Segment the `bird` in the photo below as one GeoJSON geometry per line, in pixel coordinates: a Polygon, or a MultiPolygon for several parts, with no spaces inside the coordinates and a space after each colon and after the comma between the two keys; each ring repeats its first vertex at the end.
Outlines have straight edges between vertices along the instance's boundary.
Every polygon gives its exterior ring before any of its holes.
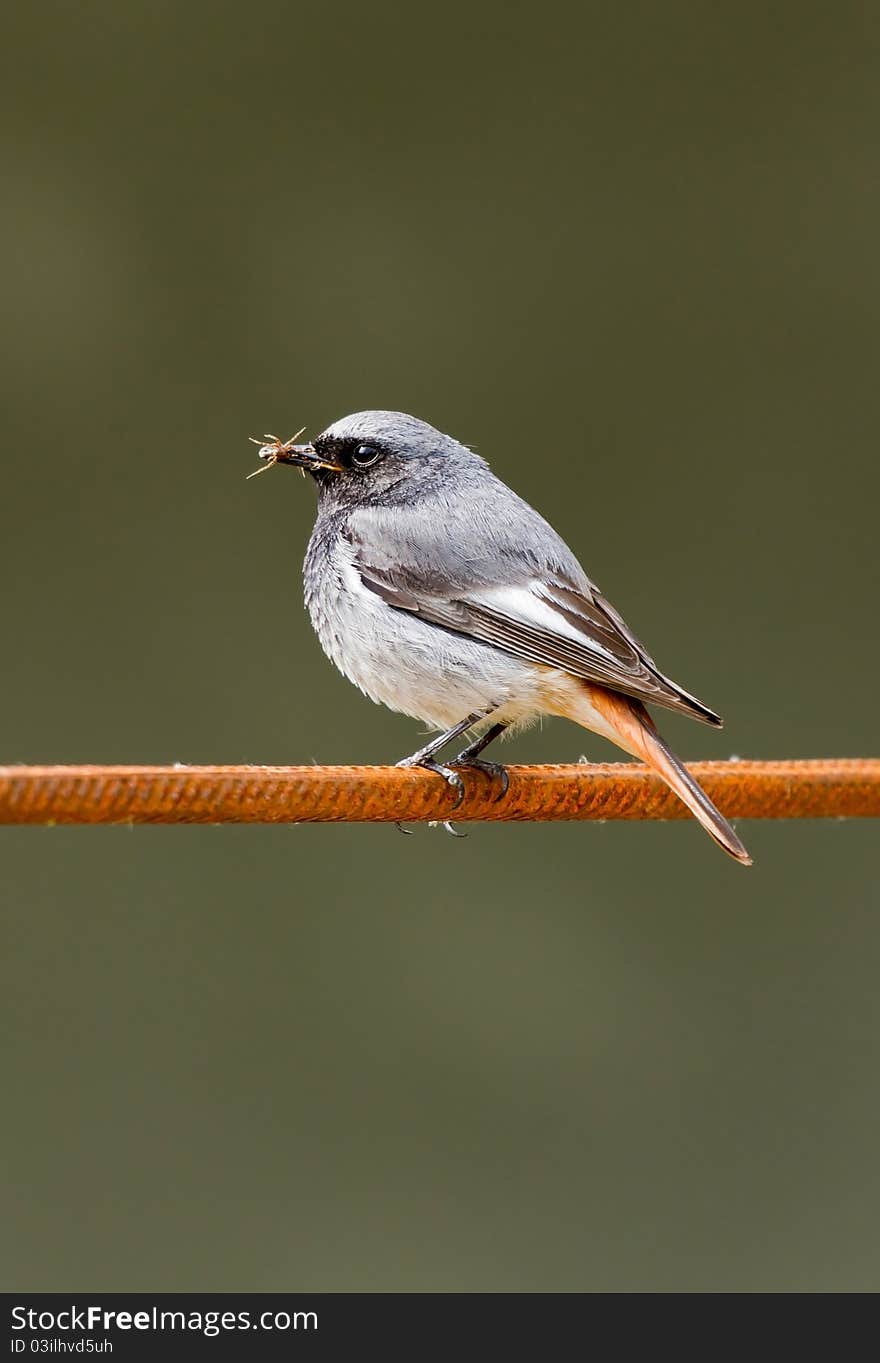
{"type": "Polygon", "coordinates": [[[437,736],[396,765],[425,768],[443,778],[455,791],[457,806],[465,792],[461,769],[478,769],[507,789],[507,769],[481,756],[489,742],[544,715],[562,716],[605,738],[652,768],[673,790],[717,844],[741,865],[752,861],[738,835],[663,739],[646,706],[665,708],[718,728],[723,720],[705,704],[666,676],[548,521],[494,474],[481,454],[424,421],[399,411],[367,410],[342,417],[305,445],[264,436],[257,473],[277,464],[293,465],[310,474],[317,487],[317,514],[304,561],[304,601],[321,646],[336,667],[370,699],[425,723],[437,736]],[[449,761],[438,760],[441,750],[468,732],[474,739],[449,761]]]}

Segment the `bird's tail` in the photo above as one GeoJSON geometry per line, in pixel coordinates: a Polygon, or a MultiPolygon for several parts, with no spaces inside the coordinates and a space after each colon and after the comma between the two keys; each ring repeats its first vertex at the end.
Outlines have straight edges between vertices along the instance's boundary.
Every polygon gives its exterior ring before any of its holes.
{"type": "Polygon", "coordinates": [[[722,849],[743,865],[752,865],[752,859],[729,823],[716,808],[703,790],[665,743],[644,706],[638,701],[590,683],[581,682],[587,704],[569,709],[569,717],[609,738],[634,756],[644,761],[660,775],[690,810],[706,831],[722,849]]]}

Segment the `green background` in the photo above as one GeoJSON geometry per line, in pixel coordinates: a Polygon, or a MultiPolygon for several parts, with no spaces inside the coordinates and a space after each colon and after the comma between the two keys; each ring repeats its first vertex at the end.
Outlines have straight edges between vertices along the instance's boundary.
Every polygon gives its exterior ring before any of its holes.
{"type": "MultiPolygon", "coordinates": [[[[726,716],[723,735],[669,716],[663,730],[684,757],[866,755],[876,750],[876,555],[880,194],[880,24],[863,4],[191,5],[127,2],[18,6],[3,60],[3,307],[3,761],[379,762],[415,748],[419,726],[370,705],[324,660],[302,609],[300,564],[313,513],[313,490],[285,471],[249,484],[250,434],[321,427],[364,406],[410,410],[473,445],[556,524],[667,670],[726,716]]],[[[872,1289],[880,1278],[880,1010],[876,824],[741,824],[757,867],[743,872],[692,825],[474,826],[464,843],[424,828],[404,839],[391,827],[2,829],[3,1285],[32,1289],[872,1289]]],[[[557,721],[506,748],[511,761],[613,756],[601,741],[557,721]]]]}

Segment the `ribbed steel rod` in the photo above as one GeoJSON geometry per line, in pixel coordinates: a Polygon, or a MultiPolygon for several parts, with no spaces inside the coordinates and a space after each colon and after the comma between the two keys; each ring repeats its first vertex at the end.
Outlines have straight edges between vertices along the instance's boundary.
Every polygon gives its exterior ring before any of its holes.
{"type": "MultiPolygon", "coordinates": [[[[380,822],[442,820],[527,821],[629,819],[675,819],[691,817],[675,795],[645,767],[633,764],[511,766],[509,793],[499,797],[499,787],[481,773],[464,771],[466,797],[455,811],[453,793],[439,776],[424,771],[392,767],[138,766],[0,766],[0,824],[29,824],[380,822]]],[[[880,817],[880,759],[820,759],[822,760],[698,762],[689,767],[721,810],[732,818],[880,817]]]]}

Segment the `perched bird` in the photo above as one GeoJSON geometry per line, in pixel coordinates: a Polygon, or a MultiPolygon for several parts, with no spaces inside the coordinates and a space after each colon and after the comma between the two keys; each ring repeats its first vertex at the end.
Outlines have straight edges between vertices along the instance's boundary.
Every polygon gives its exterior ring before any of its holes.
{"type": "Polygon", "coordinates": [[[644,704],[668,708],[717,727],[723,722],[703,703],[666,677],[548,522],[492,473],[483,457],[410,414],[366,410],[338,420],[308,445],[272,440],[259,449],[262,460],[299,466],[310,473],[318,487],[317,517],[304,562],[305,602],[323,649],[346,677],[374,700],[443,732],[398,765],[424,767],[440,775],[463,796],[460,768],[479,768],[507,785],[505,768],[481,759],[483,748],[506,729],[546,714],[566,717],[608,739],[656,770],[717,843],[746,866],[752,861],[738,836],[661,738],[644,704]],[[436,759],[441,748],[472,728],[481,735],[447,764],[436,759]]]}

